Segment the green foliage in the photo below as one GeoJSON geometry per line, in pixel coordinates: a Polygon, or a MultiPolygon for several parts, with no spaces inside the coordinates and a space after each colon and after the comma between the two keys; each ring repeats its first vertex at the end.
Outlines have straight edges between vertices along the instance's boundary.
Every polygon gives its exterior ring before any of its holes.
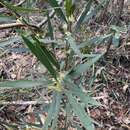
{"type": "Polygon", "coordinates": [[[45,47],[41,45],[40,41],[36,38],[34,36],[32,37],[36,40],[35,41],[33,44],[27,37],[23,36],[22,37],[23,39],[26,44],[32,52],[41,62],[48,70],[52,76],[56,79],[57,79],[57,73],[56,71],[52,65],[53,64],[57,65],[55,66],[58,67],[58,63],[56,61],[45,47]]]}
{"type": "Polygon", "coordinates": [[[79,17],[75,26],[75,30],[76,30],[81,26],[83,21],[84,21],[87,16],[87,14],[90,10],[93,0],[89,0],[87,4],[86,5],[86,6],[79,17]]]}
{"type": "Polygon", "coordinates": [[[73,0],[65,0],[65,7],[66,15],[68,18],[72,16],[70,15],[73,15],[75,7],[73,0]]]}
{"type": "MultiPolygon", "coordinates": [[[[10,9],[18,18],[18,19],[28,27],[28,31],[24,30],[19,31],[21,36],[17,38],[10,38],[4,41],[0,41],[0,46],[4,46],[9,44],[15,41],[20,40],[24,42],[30,50],[37,58],[46,68],[51,76],[48,76],[46,80],[37,80],[35,81],[31,80],[9,81],[0,82],[0,87],[4,89],[5,88],[21,88],[42,87],[47,89],[47,91],[52,91],[52,101],[47,111],[48,115],[45,121],[45,123],[40,126],[39,125],[39,129],[46,130],[50,129],[52,130],[56,130],[57,128],[59,113],[61,109],[65,111],[66,115],[70,114],[78,117],[82,125],[88,130],[94,130],[94,120],[90,118],[88,114],[85,110],[86,107],[95,106],[100,106],[101,104],[96,101],[88,94],[83,91],[83,85],[81,88],[81,85],[74,83],[73,78],[83,76],[83,72],[84,73],[89,70],[91,66],[99,60],[103,54],[85,54],[80,51],[80,47],[77,44],[75,37],[75,31],[79,30],[85,20],[90,20],[92,16],[96,13],[102,8],[103,4],[106,0],[97,6],[95,10],[91,12],[91,8],[93,5],[93,0],[87,1],[84,10],[79,15],[78,19],[74,21],[71,25],[68,21],[71,16],[74,15],[75,6],[72,0],[66,0],[63,9],[57,0],[50,0],[48,1],[51,6],[55,11],[55,12],[64,22],[66,26],[63,31],[64,31],[64,36],[62,40],[62,44],[59,45],[57,41],[54,36],[54,30],[53,25],[49,16],[49,11],[47,11],[48,33],[50,38],[49,43],[54,43],[53,40],[55,41],[56,46],[60,48],[64,48],[65,52],[65,58],[63,62],[64,69],[62,71],[61,66],[63,65],[59,64],[63,61],[58,61],[56,58],[56,54],[52,50],[56,48],[48,48],[50,47],[45,40],[46,37],[43,38],[43,36],[40,31],[44,32],[44,28],[39,28],[36,26],[26,23],[27,19],[26,17],[22,16],[23,19],[21,20],[21,14],[19,17],[19,12],[25,13],[35,12],[39,11],[40,12],[44,12],[38,9],[30,7],[31,8],[26,8],[22,6],[21,7],[17,7],[9,3],[5,2],[5,0],[1,0],[0,3],[10,9]],[[79,64],[75,64],[76,61],[74,56],[78,56],[80,63],[79,64]],[[87,62],[81,63],[81,62],[85,57],[87,62]],[[73,61],[75,63],[70,65],[69,60],[73,61]],[[66,111],[68,105],[70,108],[68,111],[66,111]],[[82,102],[78,102],[78,98],[80,101],[82,102]]],[[[98,41],[102,42],[108,36],[104,36],[98,41]]],[[[95,41],[97,42],[97,38],[95,41]]]]}
{"type": "Polygon", "coordinates": [[[61,9],[59,4],[57,0],[50,0],[48,1],[55,10],[55,11],[57,14],[58,15],[59,15],[61,19],[65,21],[67,24],[67,20],[66,17],[63,12],[62,9],[61,9]],[[58,9],[58,7],[59,7],[59,8],[58,9]]]}
{"type": "Polygon", "coordinates": [[[71,93],[69,92],[67,92],[68,99],[71,106],[74,112],[79,118],[85,128],[89,130],[94,130],[94,124],[92,123],[92,119],[87,115],[83,106],[81,105],[83,104],[79,104],[76,99],[76,97],[73,97],[71,93]]]}
{"type": "MultiPolygon", "coordinates": [[[[112,37],[112,44],[116,47],[118,47],[120,43],[121,37],[121,33],[125,33],[129,30],[126,29],[126,27],[120,27],[113,25],[111,27],[110,25],[110,30],[108,30],[107,34],[96,36],[94,36],[90,38],[85,42],[88,43],[88,42],[91,43],[91,44],[97,46],[95,45],[99,45],[103,44],[108,43],[108,42],[112,37]]],[[[85,44],[84,45],[85,47],[85,44]]]]}
{"type": "Polygon", "coordinates": [[[44,81],[39,80],[33,81],[35,80],[22,80],[12,81],[8,81],[0,82],[0,87],[7,88],[31,88],[39,86],[46,87],[49,85],[49,81],[46,81],[44,78],[44,81]]]}
{"type": "Polygon", "coordinates": [[[56,126],[58,118],[58,114],[60,110],[60,104],[62,96],[62,93],[60,93],[54,92],[53,97],[53,99],[50,107],[48,111],[48,115],[43,127],[44,130],[48,130],[51,126],[51,130],[57,129],[55,128],[58,126],[56,126]],[[52,126],[51,124],[52,122],[52,126]]]}

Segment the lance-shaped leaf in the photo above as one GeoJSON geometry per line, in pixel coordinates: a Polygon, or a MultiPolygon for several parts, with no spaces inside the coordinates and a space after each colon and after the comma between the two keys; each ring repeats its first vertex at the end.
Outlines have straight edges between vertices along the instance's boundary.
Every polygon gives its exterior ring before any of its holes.
{"type": "Polygon", "coordinates": [[[98,102],[89,95],[84,93],[80,87],[79,87],[71,81],[72,80],[66,77],[64,80],[65,80],[65,84],[68,86],[71,86],[68,88],[71,93],[79,98],[80,98],[81,102],[84,104],[85,104],[86,107],[91,106],[101,106],[101,104],[102,103],[98,102]]]}
{"type": "Polygon", "coordinates": [[[88,130],[95,130],[93,122],[94,122],[87,114],[83,106],[81,105],[83,104],[78,103],[75,97],[73,97],[73,95],[68,91],[67,90],[66,94],[68,98],[70,104],[73,110],[73,111],[79,118],[84,127],[88,130]]]}
{"type": "Polygon", "coordinates": [[[77,45],[76,44],[75,39],[70,35],[72,34],[67,34],[66,40],[67,40],[70,46],[75,53],[81,58],[85,57],[84,56],[80,51],[77,45]]]}
{"type": "Polygon", "coordinates": [[[57,74],[56,70],[55,70],[50,62],[49,57],[47,52],[47,54],[45,53],[46,49],[45,51],[43,47],[42,49],[40,45],[36,40],[35,43],[32,43],[27,37],[23,36],[22,37],[23,39],[26,44],[32,52],[40,61],[47,69],[54,78],[57,79],[57,74]]]}
{"type": "Polygon", "coordinates": [[[117,32],[117,34],[116,32],[112,39],[112,43],[113,43],[115,47],[118,47],[120,43],[120,39],[121,41],[120,36],[121,34],[117,32]]]}
{"type": "Polygon", "coordinates": [[[39,47],[42,47],[40,48],[44,51],[45,55],[47,55],[50,62],[50,64],[51,62],[53,66],[54,65],[59,71],[60,67],[60,66],[58,62],[53,53],[46,48],[45,45],[40,42],[38,38],[37,40],[37,38],[33,36],[32,38],[38,43],[39,47]]]}
{"type": "MultiPolygon", "coordinates": [[[[76,32],[78,28],[79,30],[79,28],[81,24],[81,23],[82,22],[83,23],[83,22],[88,23],[90,19],[98,13],[101,9],[105,8],[108,4],[109,0],[102,0],[99,5],[90,11],[90,8],[90,7],[89,6],[91,6],[91,5],[89,5],[89,3],[88,4],[89,9],[88,7],[89,11],[91,12],[87,13],[89,12],[85,13],[84,12],[83,10],[83,16],[81,12],[81,15],[80,17],[79,15],[79,18],[77,22],[76,24],[75,25],[75,30],[76,32]],[[83,19],[81,19],[81,21],[81,22],[80,22],[78,22],[79,21],[80,21],[80,19],[80,18],[82,15],[83,19]]],[[[91,0],[89,0],[90,3],[91,4],[91,0]]],[[[87,11],[87,7],[86,5],[86,9],[87,11]]]]}
{"type": "Polygon", "coordinates": [[[0,87],[5,89],[6,88],[32,88],[38,86],[47,87],[49,83],[48,81],[44,81],[38,80],[34,81],[36,80],[18,80],[16,81],[8,81],[0,82],[0,87]]]}
{"type": "Polygon", "coordinates": [[[28,6],[27,8],[23,7],[16,6],[7,2],[4,1],[6,0],[1,0],[0,2],[5,6],[10,9],[14,11],[25,13],[36,12],[46,12],[46,9],[30,8],[28,6]]]}
{"type": "Polygon", "coordinates": [[[74,1],[72,0],[65,0],[65,6],[66,14],[68,18],[72,15],[73,15],[74,10],[75,8],[74,1]]]}
{"type": "Polygon", "coordinates": [[[15,21],[15,17],[11,16],[3,15],[5,14],[0,14],[0,23],[11,23],[15,21]]]}
{"type": "Polygon", "coordinates": [[[60,109],[60,101],[62,96],[61,93],[55,93],[54,91],[53,98],[52,102],[48,111],[48,115],[45,121],[44,125],[43,130],[49,130],[47,129],[51,128],[51,123],[52,123],[52,127],[53,127],[52,130],[53,130],[53,128],[55,128],[57,124],[58,123],[54,124],[53,123],[55,123],[56,119],[57,121],[59,111],[60,109]]]}
{"type": "Polygon", "coordinates": [[[88,42],[93,45],[98,45],[105,42],[106,41],[110,39],[110,37],[114,34],[111,33],[109,34],[98,36],[94,36],[89,39],[88,42]]]}
{"type": "Polygon", "coordinates": [[[78,19],[75,25],[75,30],[79,29],[79,28],[84,20],[91,7],[93,0],[89,0],[87,4],[86,5],[86,6],[79,17],[78,18],[78,19]]]}
{"type": "Polygon", "coordinates": [[[56,93],[55,98],[56,98],[55,111],[53,116],[53,120],[51,128],[51,130],[57,130],[57,128],[58,116],[60,109],[61,106],[60,105],[62,97],[62,93],[56,93]]]}
{"type": "Polygon", "coordinates": [[[54,9],[57,14],[58,15],[59,15],[61,19],[65,21],[67,24],[67,20],[60,6],[59,5],[57,0],[50,0],[48,1],[50,4],[54,9]]]}
{"type": "Polygon", "coordinates": [[[49,12],[47,10],[47,14],[48,24],[48,33],[52,41],[54,38],[53,29],[49,15],[49,12]]]}
{"type": "Polygon", "coordinates": [[[95,63],[101,58],[102,54],[96,54],[98,55],[93,58],[89,59],[88,60],[88,61],[82,64],[80,64],[74,67],[68,74],[70,77],[77,76],[75,75],[80,75],[84,72],[85,72],[90,69],[91,66],[95,63]]]}

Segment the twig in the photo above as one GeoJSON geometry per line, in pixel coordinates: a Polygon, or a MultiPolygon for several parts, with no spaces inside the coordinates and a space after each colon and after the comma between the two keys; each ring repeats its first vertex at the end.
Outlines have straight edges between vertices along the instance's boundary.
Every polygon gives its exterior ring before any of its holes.
{"type": "Polygon", "coordinates": [[[21,23],[9,23],[7,24],[1,24],[0,27],[0,31],[2,29],[6,29],[16,27],[20,27],[27,26],[25,24],[21,23]]]}
{"type": "MultiPolygon", "coordinates": [[[[37,24],[38,28],[40,28],[45,24],[46,24],[48,20],[46,16],[45,19],[43,19],[38,25],[37,24]]],[[[50,19],[51,18],[54,16],[55,12],[54,10],[50,12],[52,13],[49,14],[50,19]]]]}
{"type": "Polygon", "coordinates": [[[14,6],[19,6],[26,2],[26,0],[23,0],[21,1],[17,4],[14,6]]]}
{"type": "Polygon", "coordinates": [[[8,10],[4,7],[2,8],[0,8],[0,13],[1,13],[5,12],[3,13],[7,12],[6,13],[10,11],[6,11],[8,10]]]}
{"type": "MultiPolygon", "coordinates": [[[[40,28],[45,24],[47,23],[48,19],[46,16],[45,19],[42,20],[38,25],[39,29],[40,28]]],[[[54,16],[55,12],[56,11],[52,10],[49,15],[50,19],[51,18],[54,16]]],[[[60,6],[62,3],[62,1],[60,1],[59,4],[60,6]]],[[[59,8],[59,7],[58,6],[58,8],[59,8]]],[[[55,7],[55,9],[56,9],[56,8],[55,7]]]]}
{"type": "Polygon", "coordinates": [[[0,105],[30,105],[43,104],[45,102],[41,101],[14,101],[10,102],[8,101],[6,102],[0,102],[0,105]]]}

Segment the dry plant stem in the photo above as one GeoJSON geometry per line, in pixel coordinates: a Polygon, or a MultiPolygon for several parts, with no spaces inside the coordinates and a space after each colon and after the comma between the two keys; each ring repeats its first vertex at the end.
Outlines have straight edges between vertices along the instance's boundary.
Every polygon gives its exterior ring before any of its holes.
{"type": "MultiPolygon", "coordinates": [[[[39,29],[40,28],[47,23],[48,20],[46,16],[45,19],[42,20],[38,25],[39,29]]],[[[50,19],[51,18],[53,17],[55,13],[54,10],[49,14],[50,19]]]]}
{"type": "MultiPolygon", "coordinates": [[[[32,24],[33,25],[29,24],[28,25],[21,23],[16,23],[2,24],[0,26],[0,31],[2,29],[6,29],[16,27],[20,28],[19,27],[29,26],[35,28],[39,29],[38,30],[44,25],[47,23],[47,17],[44,17],[46,18],[37,25],[39,26],[36,26],[32,24]]],[[[55,13],[56,12],[52,11],[49,16],[51,19],[54,15],[55,13]]]]}
{"type": "Polygon", "coordinates": [[[2,29],[6,29],[16,27],[20,27],[27,26],[25,24],[21,23],[9,23],[7,24],[1,24],[0,27],[0,31],[2,29]]]}
{"type": "MultiPolygon", "coordinates": [[[[44,19],[39,23],[37,27],[41,28],[42,26],[46,24],[48,20],[46,16],[45,19],[44,19]]],[[[55,11],[53,10],[52,10],[49,15],[50,19],[51,18],[55,15],[55,11]]],[[[60,6],[62,3],[62,1],[60,1],[59,4],[60,6]]]]}
{"type": "MultiPolygon", "coordinates": [[[[13,24],[10,24],[6,25],[8,24],[4,25],[6,24],[0,25],[0,29],[5,29],[15,27],[28,26],[22,23],[11,23],[13,24]]],[[[33,25],[29,25],[35,28],[40,28],[38,30],[47,23],[48,20],[46,16],[40,23],[39,22],[37,26],[36,26],[32,24],[33,25]]],[[[55,13],[55,12],[56,11],[52,10],[49,15],[50,18],[54,18],[53,17],[55,13]]],[[[26,1],[24,0],[20,2],[17,6],[22,4],[26,1]]],[[[60,6],[62,2],[60,2],[59,4],[60,6]]],[[[2,12],[6,9],[5,7],[3,11],[2,9],[2,12]]],[[[11,9],[11,11],[12,11],[12,10],[11,9]]]]}
{"type": "Polygon", "coordinates": [[[45,102],[41,101],[13,101],[11,102],[0,102],[0,105],[30,105],[43,104],[45,102]]]}
{"type": "Polygon", "coordinates": [[[26,2],[26,0],[24,0],[20,1],[17,5],[16,3],[16,6],[19,6],[26,2]]]}
{"type": "MultiPolygon", "coordinates": [[[[8,24],[1,24],[0,27],[0,31],[2,29],[6,29],[16,27],[21,27],[28,26],[22,23],[10,23],[8,24]]],[[[40,28],[47,23],[47,17],[44,17],[46,18],[37,25],[39,26],[31,25],[29,25],[36,28],[40,28]]],[[[53,17],[55,13],[53,12],[51,12],[50,17],[52,18],[53,17]]]]}

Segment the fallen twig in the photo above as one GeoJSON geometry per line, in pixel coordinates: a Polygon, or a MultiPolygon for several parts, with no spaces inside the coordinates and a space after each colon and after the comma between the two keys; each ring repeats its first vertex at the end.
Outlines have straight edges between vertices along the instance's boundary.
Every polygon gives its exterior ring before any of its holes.
{"type": "Polygon", "coordinates": [[[33,105],[46,103],[42,101],[14,101],[10,102],[8,101],[6,102],[0,102],[0,105],[33,105]]]}
{"type": "Polygon", "coordinates": [[[6,29],[15,27],[19,27],[26,26],[25,24],[21,23],[8,23],[6,24],[1,24],[0,27],[0,31],[2,29],[6,29]]]}

